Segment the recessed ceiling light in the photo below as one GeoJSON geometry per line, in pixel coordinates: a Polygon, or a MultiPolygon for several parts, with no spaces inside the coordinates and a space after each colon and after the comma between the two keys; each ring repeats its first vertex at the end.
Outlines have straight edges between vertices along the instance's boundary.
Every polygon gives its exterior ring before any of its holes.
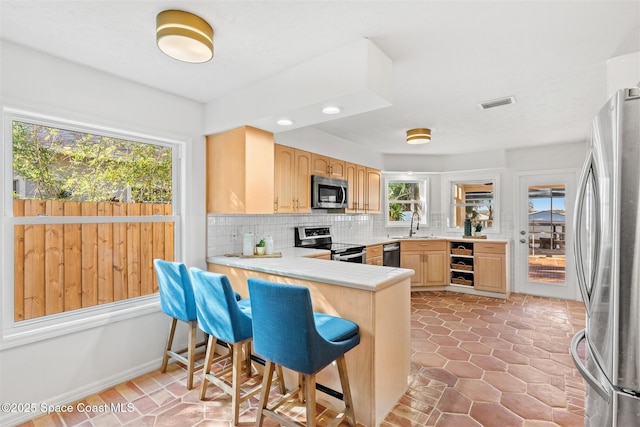
{"type": "Polygon", "coordinates": [[[286,118],[284,119],[278,119],[276,123],[281,126],[290,126],[294,124],[294,121],[290,119],[286,119],[286,118]]]}
{"type": "Polygon", "coordinates": [[[325,114],[330,114],[328,115],[336,114],[340,113],[342,110],[342,108],[338,106],[327,106],[322,109],[322,112],[325,114]]]}

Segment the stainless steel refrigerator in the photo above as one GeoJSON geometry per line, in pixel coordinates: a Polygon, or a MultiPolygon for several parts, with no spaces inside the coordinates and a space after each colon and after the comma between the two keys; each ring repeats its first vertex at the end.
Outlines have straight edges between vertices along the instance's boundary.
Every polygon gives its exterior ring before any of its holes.
{"type": "Polygon", "coordinates": [[[601,110],[593,121],[588,154],[582,173],[576,204],[574,227],[576,261],[579,285],[586,307],[586,327],[573,338],[571,352],[575,364],[586,382],[585,426],[597,427],[616,426],[623,427],[640,426],[640,88],[629,88],[618,91],[601,110]],[[578,355],[579,344],[584,340],[585,364],[578,355]]]}

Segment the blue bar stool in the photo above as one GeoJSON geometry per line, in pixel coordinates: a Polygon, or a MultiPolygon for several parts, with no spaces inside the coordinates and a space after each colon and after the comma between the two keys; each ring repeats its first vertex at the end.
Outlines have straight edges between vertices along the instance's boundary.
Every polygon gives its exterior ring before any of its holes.
{"type": "MultiPolygon", "coordinates": [[[[205,271],[197,268],[190,269],[193,280],[197,317],[199,326],[209,337],[205,359],[205,365],[200,400],[204,399],[209,382],[213,383],[232,396],[232,418],[234,426],[238,424],[240,403],[249,399],[260,391],[261,383],[241,394],[241,375],[243,364],[248,377],[252,376],[251,365],[251,345],[253,334],[250,301],[246,299],[238,301],[227,277],[223,275],[205,271]],[[226,342],[230,348],[229,353],[214,359],[216,339],[226,342]],[[231,358],[231,365],[216,373],[211,373],[211,365],[226,358],[231,358]],[[230,385],[223,379],[231,372],[230,385]],[[243,348],[246,353],[243,361],[243,348]]],[[[278,376],[281,389],[284,392],[284,385],[283,376],[278,376]]]]}
{"type": "Polygon", "coordinates": [[[306,425],[312,427],[316,425],[315,397],[316,385],[315,374],[336,360],[342,389],[342,399],[345,404],[344,410],[338,413],[333,425],[338,425],[345,417],[352,427],[356,424],[344,354],[360,343],[359,326],[351,321],[330,315],[313,312],[309,289],[301,286],[272,283],[261,279],[249,278],[248,283],[251,305],[254,334],[254,348],[256,353],[265,358],[266,362],[256,426],[262,426],[265,416],[271,417],[281,424],[294,427],[300,425],[275,410],[296,394],[303,396],[306,403],[306,425]],[[268,408],[268,400],[274,364],[299,372],[300,386],[278,399],[268,408]]]}
{"type": "Polygon", "coordinates": [[[195,303],[191,281],[186,267],[183,263],[154,259],[154,265],[158,281],[161,310],[173,319],[162,361],[161,372],[165,372],[170,358],[186,366],[187,370],[187,389],[193,389],[193,373],[204,366],[195,364],[196,349],[205,345],[205,342],[196,343],[197,320],[195,303]],[[188,337],[188,346],[180,350],[172,351],[173,341],[178,320],[187,323],[189,328],[188,337]]]}

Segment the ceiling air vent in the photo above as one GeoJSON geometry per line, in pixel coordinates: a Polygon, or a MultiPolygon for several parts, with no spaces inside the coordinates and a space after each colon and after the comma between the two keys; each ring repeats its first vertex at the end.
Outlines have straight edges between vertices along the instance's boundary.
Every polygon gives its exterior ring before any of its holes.
{"type": "Polygon", "coordinates": [[[508,96],[510,97],[506,97],[488,101],[483,102],[479,104],[482,109],[488,109],[505,105],[514,104],[516,101],[514,96],[508,96]]]}

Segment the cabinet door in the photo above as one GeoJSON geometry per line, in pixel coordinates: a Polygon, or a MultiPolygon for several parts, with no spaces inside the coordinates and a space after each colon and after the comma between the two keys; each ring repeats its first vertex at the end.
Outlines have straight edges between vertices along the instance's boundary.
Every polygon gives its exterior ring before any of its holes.
{"type": "Polygon", "coordinates": [[[375,213],[379,213],[381,210],[381,174],[380,170],[367,168],[366,173],[366,193],[365,208],[366,212],[375,213]]]}
{"type": "Polygon", "coordinates": [[[292,182],[295,180],[294,172],[295,168],[295,149],[288,147],[276,144],[274,154],[274,213],[290,213],[294,212],[295,205],[292,182]]]}
{"type": "Polygon", "coordinates": [[[447,264],[448,254],[444,251],[424,251],[425,264],[424,281],[424,286],[445,286],[448,282],[448,271],[447,264]]]}
{"type": "Polygon", "coordinates": [[[490,253],[474,253],[474,266],[475,280],[474,285],[475,289],[485,291],[502,293],[506,292],[506,276],[505,255],[490,253]]]}
{"type": "Polygon", "coordinates": [[[345,171],[346,161],[330,158],[329,161],[329,165],[330,177],[338,179],[346,179],[346,169],[345,171]]]}
{"type": "Polygon", "coordinates": [[[367,168],[363,166],[357,165],[356,166],[355,193],[354,208],[356,212],[364,212],[365,208],[366,201],[367,187],[366,183],[367,171],[366,173],[367,168]]]}
{"type": "Polygon", "coordinates": [[[328,177],[329,175],[330,166],[329,163],[330,159],[329,157],[313,153],[312,152],[311,161],[312,159],[311,170],[311,174],[315,175],[328,177]]]}
{"type": "Polygon", "coordinates": [[[348,182],[348,195],[347,212],[355,212],[355,203],[357,199],[357,188],[356,184],[357,178],[357,165],[352,163],[346,162],[345,165],[345,178],[348,182]]]}
{"type": "Polygon", "coordinates": [[[423,286],[422,279],[423,281],[423,252],[405,252],[401,251],[401,268],[413,269],[415,273],[411,278],[410,282],[412,287],[415,286],[423,286]]]}
{"type": "Polygon", "coordinates": [[[295,200],[295,210],[299,213],[309,213],[311,210],[310,202],[311,196],[311,153],[301,150],[295,149],[295,166],[293,188],[293,192],[295,200]]]}

